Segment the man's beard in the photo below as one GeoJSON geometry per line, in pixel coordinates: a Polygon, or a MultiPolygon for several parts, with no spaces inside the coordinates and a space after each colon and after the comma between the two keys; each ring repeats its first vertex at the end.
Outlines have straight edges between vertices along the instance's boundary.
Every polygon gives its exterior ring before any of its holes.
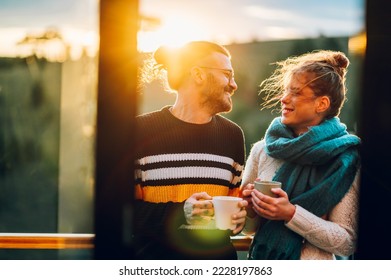
{"type": "Polygon", "coordinates": [[[209,110],[212,115],[220,113],[229,113],[232,109],[232,98],[227,99],[226,93],[229,92],[233,95],[233,89],[228,85],[225,86],[224,89],[219,85],[212,75],[208,77],[208,82],[209,86],[208,90],[204,93],[204,97],[202,102],[203,106],[209,110]]]}

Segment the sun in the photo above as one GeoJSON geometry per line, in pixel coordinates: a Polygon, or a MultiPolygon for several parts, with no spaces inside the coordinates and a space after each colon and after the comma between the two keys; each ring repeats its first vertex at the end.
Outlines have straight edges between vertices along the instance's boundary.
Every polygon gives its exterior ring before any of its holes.
{"type": "Polygon", "coordinates": [[[202,23],[194,21],[190,18],[176,15],[172,15],[172,16],[162,19],[161,23],[156,29],[152,30],[145,31],[141,30],[138,33],[138,50],[142,52],[152,52],[157,49],[161,45],[166,45],[172,47],[178,47],[190,41],[197,40],[206,40],[208,35],[202,27],[202,23]]]}

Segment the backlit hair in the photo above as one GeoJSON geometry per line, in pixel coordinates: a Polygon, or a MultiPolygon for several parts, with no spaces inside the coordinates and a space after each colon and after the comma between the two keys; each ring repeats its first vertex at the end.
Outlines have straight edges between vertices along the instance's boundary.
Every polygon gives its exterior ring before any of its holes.
{"type": "Polygon", "coordinates": [[[325,118],[330,118],[338,116],[345,100],[346,88],[345,84],[347,69],[349,61],[343,52],[325,50],[321,50],[294,57],[290,57],[283,61],[276,62],[277,68],[270,77],[262,82],[260,86],[261,88],[260,93],[265,93],[264,102],[261,104],[266,108],[271,108],[280,105],[280,101],[284,93],[285,86],[294,74],[301,73],[312,73],[313,79],[306,85],[311,88],[316,96],[328,96],[330,100],[330,107],[325,118]]]}
{"type": "Polygon", "coordinates": [[[205,41],[192,41],[179,48],[172,48],[165,46],[161,46],[152,54],[151,58],[145,61],[140,78],[142,83],[148,83],[155,79],[165,80],[163,75],[167,74],[167,81],[170,89],[174,90],[178,90],[184,78],[188,73],[189,69],[194,66],[202,59],[214,53],[220,53],[225,55],[229,58],[231,58],[229,51],[224,47],[216,43],[205,41]]]}

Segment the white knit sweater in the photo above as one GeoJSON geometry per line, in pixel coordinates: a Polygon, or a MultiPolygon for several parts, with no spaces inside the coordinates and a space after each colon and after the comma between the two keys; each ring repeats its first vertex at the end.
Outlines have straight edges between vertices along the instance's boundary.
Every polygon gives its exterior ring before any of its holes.
{"type": "MultiPolygon", "coordinates": [[[[358,202],[359,188],[358,181],[359,173],[358,173],[350,189],[344,197],[330,212],[325,219],[318,217],[300,206],[296,204],[296,211],[292,219],[285,225],[290,229],[303,237],[303,244],[300,258],[309,260],[320,259],[335,259],[335,255],[342,256],[349,256],[353,254],[355,250],[357,235],[358,202]]],[[[246,163],[243,178],[243,185],[253,182],[257,178],[264,180],[272,180],[276,172],[282,164],[283,161],[272,158],[267,155],[265,151],[265,141],[262,140],[254,144],[246,163]]],[[[253,219],[247,219],[245,228],[242,233],[249,234],[253,234],[256,230],[260,223],[260,217],[258,216],[253,219]]]]}

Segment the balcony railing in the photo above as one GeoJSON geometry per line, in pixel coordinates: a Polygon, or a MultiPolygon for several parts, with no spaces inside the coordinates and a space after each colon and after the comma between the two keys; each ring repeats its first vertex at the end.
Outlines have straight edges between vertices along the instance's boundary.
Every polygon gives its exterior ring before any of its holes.
{"type": "MultiPolygon", "coordinates": [[[[94,249],[94,234],[65,234],[57,233],[59,234],[37,233],[0,233],[0,249],[94,249]]],[[[240,235],[231,237],[233,243],[237,251],[247,251],[251,242],[252,238],[248,236],[243,236],[240,235]]]]}

